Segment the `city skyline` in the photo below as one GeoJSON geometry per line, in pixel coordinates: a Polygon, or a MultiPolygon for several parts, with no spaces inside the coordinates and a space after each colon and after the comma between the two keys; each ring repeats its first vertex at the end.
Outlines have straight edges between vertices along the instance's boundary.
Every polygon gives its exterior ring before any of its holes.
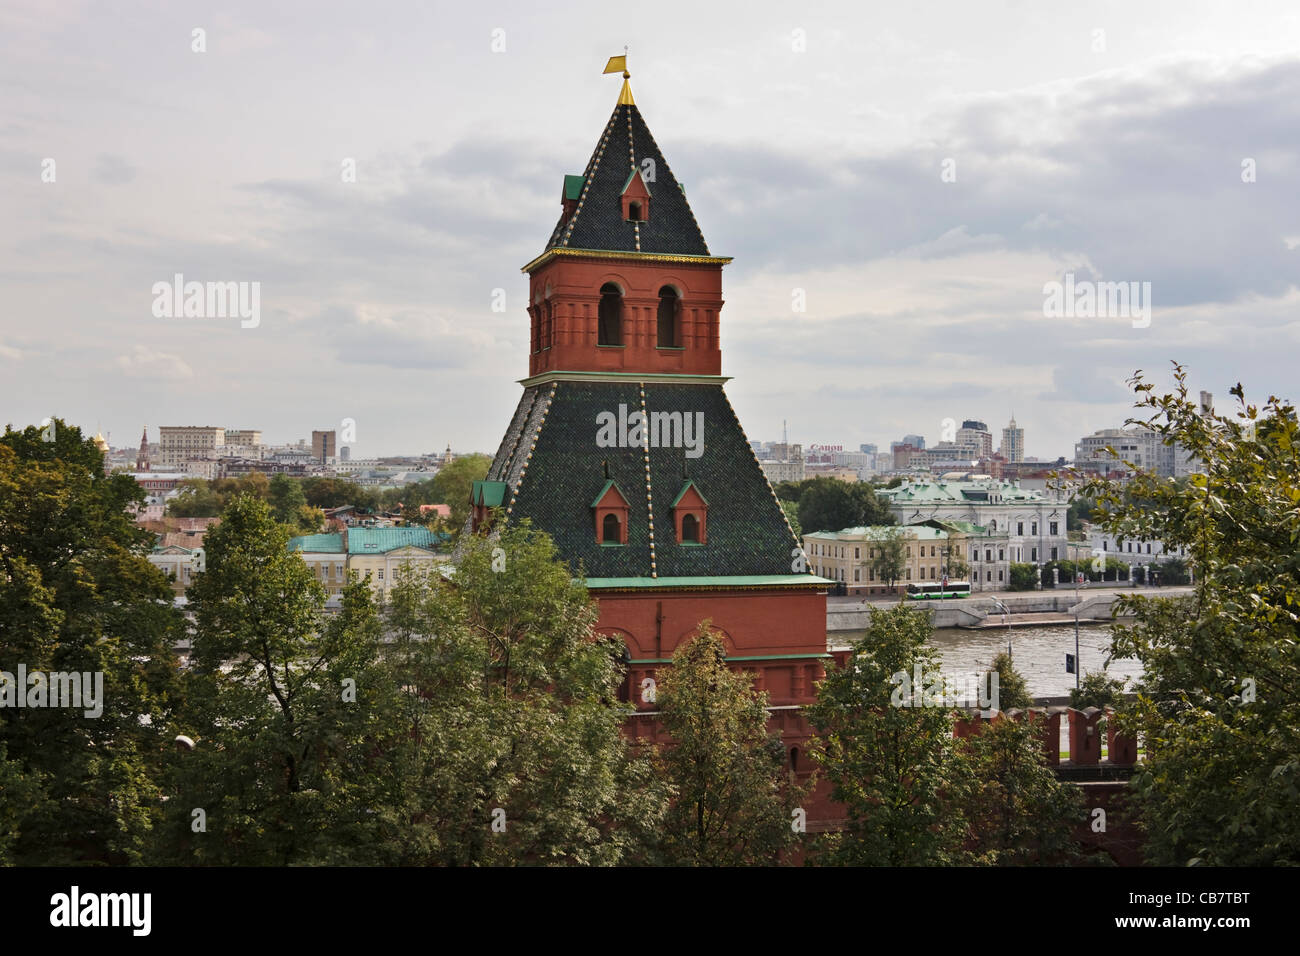
{"type": "Polygon", "coordinates": [[[1070,457],[1077,436],[1121,424],[1133,409],[1123,381],[1137,369],[1165,379],[1171,358],[1187,365],[1193,386],[1223,394],[1239,379],[1257,396],[1290,393],[1295,290],[1300,18],[1280,3],[1238,14],[1201,4],[1046,14],[1013,3],[1000,10],[796,12],[759,3],[744,20],[683,5],[700,28],[680,32],[674,15],[628,28],[598,5],[560,21],[527,7],[485,13],[376,10],[363,24],[325,14],[312,20],[239,2],[211,11],[152,10],[119,19],[86,7],[9,3],[2,21],[8,143],[0,159],[11,224],[4,288],[15,321],[0,332],[0,359],[9,387],[6,419],[19,427],[56,415],[130,447],[143,421],[250,423],[278,443],[355,420],[354,456],[379,457],[452,447],[490,451],[528,352],[523,273],[559,210],[558,168],[578,172],[617,89],[600,64],[626,42],[640,106],[656,128],[716,253],[731,257],[720,337],[737,412],[755,435],[791,434],[857,447],[977,414],[998,424],[1014,410],[1036,458],[1070,457]],[[156,288],[177,278],[204,283],[259,283],[259,319],[158,317],[156,288]],[[1147,319],[1048,314],[1046,283],[1149,283],[1147,319]],[[548,85],[573,91],[563,123],[527,104],[548,85]]]}

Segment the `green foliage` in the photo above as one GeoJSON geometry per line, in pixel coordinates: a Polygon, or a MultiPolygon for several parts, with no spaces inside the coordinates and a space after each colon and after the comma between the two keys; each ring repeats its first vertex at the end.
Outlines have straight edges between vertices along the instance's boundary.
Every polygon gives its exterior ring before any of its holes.
{"type": "Polygon", "coordinates": [[[1100,709],[1118,706],[1125,689],[1125,681],[1109,677],[1104,670],[1091,672],[1081,677],[1079,687],[1070,689],[1070,706],[1076,709],[1083,709],[1087,707],[1096,707],[1100,709]]]}
{"type": "Polygon", "coordinates": [[[447,524],[452,533],[458,533],[468,519],[470,493],[474,481],[484,479],[491,464],[491,457],[480,454],[473,454],[458,458],[440,470],[434,480],[435,493],[432,500],[424,503],[445,503],[451,508],[451,517],[447,524]]]}
{"type": "Polygon", "coordinates": [[[596,610],[581,582],[574,582],[548,537],[524,523],[505,530],[495,542],[472,536],[464,548],[451,585],[435,574],[403,574],[391,592],[386,624],[395,637],[389,660],[397,685],[410,688],[399,708],[402,742],[391,753],[389,835],[394,863],[460,865],[539,863],[614,864],[640,849],[664,811],[665,788],[631,752],[620,730],[629,709],[615,701],[622,677],[617,648],[592,639],[596,610]]]}
{"type": "Polygon", "coordinates": [[[379,509],[381,496],[377,489],[360,485],[353,481],[344,478],[328,476],[315,476],[302,479],[301,484],[306,503],[314,508],[329,509],[351,505],[360,511],[371,512],[379,509]]]}
{"type": "Polygon", "coordinates": [[[1093,521],[1092,501],[1083,497],[1075,497],[1068,505],[1066,527],[1068,532],[1082,530],[1084,521],[1093,521]]]}
{"type": "Polygon", "coordinates": [[[892,588],[903,575],[907,565],[905,550],[907,546],[905,536],[900,528],[891,528],[878,537],[869,540],[866,544],[867,564],[874,573],[876,581],[892,588]]]}
{"type": "Polygon", "coordinates": [[[1072,830],[1085,820],[1082,793],[1077,786],[1059,781],[1045,761],[1039,736],[1032,721],[1023,718],[986,721],[980,732],[957,743],[963,780],[954,790],[966,828],[962,862],[978,865],[1034,865],[1070,863],[1080,855],[1072,830]]]}
{"type": "Polygon", "coordinates": [[[820,739],[814,754],[832,785],[832,797],[846,808],[848,820],[843,832],[826,837],[821,846],[820,862],[851,865],[936,865],[951,862],[960,850],[961,822],[945,811],[943,794],[955,785],[951,715],[942,708],[892,706],[891,699],[898,684],[894,678],[900,671],[910,676],[918,663],[926,671],[939,669],[934,652],[926,644],[931,632],[928,611],[903,604],[873,613],[865,638],[853,645],[851,662],[846,668],[832,668],[820,686],[817,702],[806,711],[820,739]]]}
{"type": "Polygon", "coordinates": [[[867,482],[847,482],[825,477],[818,477],[803,481],[799,496],[799,521],[804,533],[823,531],[836,531],[850,527],[894,524],[895,520],[886,503],[876,498],[873,487],[867,482]]]}
{"type": "Polygon", "coordinates": [[[270,480],[266,474],[259,472],[253,472],[236,478],[224,478],[210,481],[200,478],[187,478],[180,481],[177,488],[180,494],[168,503],[167,514],[178,517],[214,517],[220,515],[234,498],[240,495],[247,495],[265,500],[269,497],[270,480]]]}
{"type": "Polygon", "coordinates": [[[797,504],[805,483],[804,481],[783,481],[777,483],[773,488],[774,492],[779,500],[783,502],[789,502],[797,504]]]}
{"type": "Polygon", "coordinates": [[[1000,652],[993,658],[992,669],[998,676],[998,693],[999,709],[1004,711],[1017,708],[1025,709],[1031,706],[1033,701],[1028,691],[1025,679],[1015,668],[1011,656],[1005,652],[1000,652]]]}
{"type": "Polygon", "coordinates": [[[1010,565],[1009,585],[1008,590],[1015,591],[1034,590],[1038,577],[1038,572],[1033,564],[1013,562],[1010,565]]]}
{"type": "Polygon", "coordinates": [[[1150,426],[1204,463],[1205,472],[1176,483],[1140,472],[1125,490],[1101,479],[1091,480],[1082,491],[1093,499],[1109,533],[1187,548],[1196,571],[1195,596],[1182,599],[1126,597],[1123,605],[1137,614],[1133,624],[1116,627],[1113,654],[1141,659],[1145,669],[1136,704],[1120,714],[1145,740],[1145,760],[1136,778],[1150,862],[1167,865],[1294,865],[1300,861],[1300,728],[1300,640],[1300,508],[1300,434],[1294,406],[1271,395],[1262,407],[1246,403],[1242,386],[1230,389],[1238,404],[1234,414],[1203,414],[1188,395],[1183,368],[1175,366],[1176,391],[1159,396],[1139,372],[1131,380],[1150,426]]]}
{"type": "Polygon", "coordinates": [[[781,738],[767,731],[766,693],[754,691],[751,675],[732,671],[727,665],[725,644],[705,621],[690,640],[678,646],[657,694],[662,723],[673,742],[658,759],[658,776],[676,792],[661,829],[656,862],[690,866],[772,865],[796,839],[792,813],[812,787],[796,785],[781,738]]]}
{"type": "Polygon", "coordinates": [[[797,503],[788,500],[780,499],[781,506],[795,536],[798,540],[802,541],[802,527],[799,522],[798,517],[798,507],[797,503]]]}
{"type": "Polygon", "coordinates": [[[144,494],[131,476],[103,474],[103,454],[75,428],[55,419],[50,442],[36,426],[0,435],[0,661],[11,674],[22,663],[31,672],[71,672],[102,675],[102,714],[88,717],[83,707],[0,708],[0,856],[12,863],[54,865],[140,862],[149,832],[160,815],[161,795],[154,782],[177,687],[177,663],[172,648],[182,626],[165,579],[144,557],[153,537],[136,526],[129,510],[143,502],[144,494]]]}
{"type": "Polygon", "coordinates": [[[354,582],[345,589],[342,612],[328,621],[324,617],[325,593],[299,556],[286,550],[290,530],[274,518],[266,502],[243,495],[235,499],[206,539],[207,567],[187,592],[194,618],[192,667],[187,675],[187,704],[177,729],[196,741],[194,753],[182,752],[173,758],[168,818],[158,855],[162,861],[210,864],[273,865],[378,862],[377,821],[371,810],[384,775],[371,756],[384,727],[372,725],[386,685],[376,669],[380,629],[367,584],[354,582]],[[197,808],[206,814],[206,830],[196,832],[192,813],[197,808]]]}

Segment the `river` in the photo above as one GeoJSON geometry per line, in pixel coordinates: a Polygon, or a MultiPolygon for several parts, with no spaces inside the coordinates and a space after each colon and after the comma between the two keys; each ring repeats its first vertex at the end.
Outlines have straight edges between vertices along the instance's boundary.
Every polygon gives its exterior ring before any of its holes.
{"type": "MultiPolygon", "coordinates": [[[[1075,654],[1075,627],[1071,624],[971,630],[954,628],[936,629],[929,643],[940,653],[942,672],[960,686],[971,676],[987,670],[996,654],[1006,650],[1009,640],[1014,665],[1026,681],[1030,695],[1034,697],[1065,697],[1075,685],[1075,675],[1066,672],[1066,653],[1075,654]]],[[[1084,623],[1079,626],[1079,652],[1083,674],[1102,670],[1109,653],[1111,624],[1084,623]]],[[[1127,680],[1142,675],[1141,663],[1134,659],[1117,659],[1105,670],[1110,676],[1127,680]]],[[[833,645],[845,645],[862,637],[861,632],[835,632],[829,636],[833,645]]]]}

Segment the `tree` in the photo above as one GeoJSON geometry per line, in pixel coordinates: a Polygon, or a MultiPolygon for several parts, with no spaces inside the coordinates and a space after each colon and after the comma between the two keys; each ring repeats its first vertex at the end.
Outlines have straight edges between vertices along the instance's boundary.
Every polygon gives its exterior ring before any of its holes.
{"type": "Polygon", "coordinates": [[[966,825],[963,862],[980,865],[1034,865],[1067,863],[1079,856],[1073,830],[1085,820],[1082,793],[1076,785],[1060,782],[1045,760],[1038,731],[1031,720],[1002,717],[985,723],[979,733],[963,739],[957,745],[963,780],[950,794],[960,803],[960,814],[966,825]]]}
{"type": "Polygon", "coordinates": [[[878,581],[891,589],[903,575],[906,567],[905,549],[907,545],[903,532],[898,528],[889,528],[878,536],[870,539],[867,552],[869,556],[867,563],[878,581]]]}
{"type": "Polygon", "coordinates": [[[780,502],[782,509],[790,525],[795,538],[801,541],[803,535],[801,526],[798,519],[798,507],[796,503],[782,499],[780,502]]]}
{"type": "Polygon", "coordinates": [[[1082,530],[1084,521],[1093,521],[1092,504],[1086,497],[1075,497],[1068,505],[1066,527],[1068,532],[1082,530]]]}
{"type": "Polygon", "coordinates": [[[374,750],[383,739],[383,700],[387,685],[377,670],[380,627],[367,584],[354,581],[345,588],[342,611],[327,622],[324,613],[325,592],[299,555],[286,549],[291,530],[275,520],[266,502],[239,495],[205,539],[206,568],[187,592],[194,618],[192,667],[187,677],[188,703],[176,729],[195,740],[195,749],[173,757],[168,818],[157,853],[161,861],[211,864],[276,865],[383,861],[376,837],[380,820],[372,813],[385,776],[374,764],[374,750]],[[196,829],[196,810],[201,811],[202,829],[196,829]]]}
{"type": "Polygon", "coordinates": [[[1029,708],[1033,703],[1024,678],[1015,668],[1011,656],[1005,652],[998,652],[992,663],[992,671],[998,675],[998,709],[1004,710],[1029,708]]]}
{"type": "Polygon", "coordinates": [[[894,524],[895,520],[887,505],[876,497],[872,485],[862,482],[847,482],[824,477],[805,480],[799,499],[799,522],[804,532],[836,531],[851,527],[894,524]]]}
{"type": "Polygon", "coordinates": [[[451,518],[447,525],[455,532],[459,532],[469,517],[469,501],[473,482],[484,479],[491,464],[489,455],[473,454],[458,458],[441,469],[435,478],[436,499],[425,503],[445,503],[451,508],[451,518]]]}
{"type": "Polygon", "coordinates": [[[379,493],[374,489],[364,487],[349,479],[327,476],[316,476],[302,479],[301,485],[307,504],[320,509],[336,508],[351,505],[359,509],[373,510],[379,506],[379,493]]]}
{"type": "Polygon", "coordinates": [[[385,612],[394,640],[389,658],[396,684],[411,688],[402,705],[404,743],[392,752],[390,841],[397,851],[393,862],[408,864],[477,865],[513,863],[613,864],[643,850],[664,810],[665,789],[623,739],[621,727],[631,708],[616,701],[622,674],[617,649],[593,634],[597,613],[581,580],[575,581],[548,536],[524,522],[504,529],[496,540],[467,535],[451,582],[436,571],[400,575],[385,612]]]}
{"type": "Polygon", "coordinates": [[[269,502],[272,514],[276,521],[294,528],[298,527],[302,509],[308,506],[301,482],[283,473],[277,473],[270,479],[269,494],[269,502]]]}
{"type": "Polygon", "coordinates": [[[187,478],[179,481],[177,487],[178,493],[167,505],[167,513],[177,517],[214,517],[220,514],[224,506],[223,497],[211,488],[208,482],[200,478],[187,478]]]}
{"type": "Polygon", "coordinates": [[[154,537],[134,524],[133,513],[145,496],[130,475],[104,475],[102,452],[76,428],[56,419],[46,428],[7,429],[0,439],[0,661],[15,681],[0,693],[24,693],[28,701],[51,703],[55,678],[44,680],[45,694],[33,697],[34,685],[17,687],[17,665],[24,665],[29,675],[77,674],[83,687],[82,706],[0,707],[0,855],[19,865],[118,864],[142,862],[148,836],[161,814],[160,759],[178,689],[177,659],[173,649],[183,631],[165,577],[145,559],[154,537]]]}
{"type": "MultiPolygon", "coordinates": [[[[817,702],[806,710],[819,738],[813,755],[832,784],[832,798],[845,807],[849,819],[842,833],[826,837],[818,857],[822,862],[853,865],[936,865],[951,862],[959,852],[964,829],[958,816],[945,811],[943,794],[961,782],[953,763],[952,716],[943,706],[915,706],[905,688],[919,666],[925,685],[939,674],[935,652],[925,645],[931,634],[928,610],[902,604],[873,612],[867,634],[853,645],[849,666],[832,668],[820,686],[817,702]]],[[[926,688],[911,687],[920,696],[926,688]]]]}
{"type": "Polygon", "coordinates": [[[952,544],[950,537],[945,553],[946,564],[945,571],[950,581],[965,581],[970,573],[971,569],[965,558],[963,546],[952,544]]]}
{"type": "Polygon", "coordinates": [[[1104,670],[1091,672],[1082,676],[1079,687],[1070,689],[1070,707],[1077,709],[1083,709],[1090,706],[1102,709],[1114,706],[1120,702],[1125,689],[1125,681],[1109,677],[1104,670]]]}
{"type": "Polygon", "coordinates": [[[1093,478],[1082,491],[1094,499],[1107,532],[1187,548],[1196,579],[1194,595],[1184,599],[1125,597],[1121,607],[1137,615],[1132,624],[1115,628],[1112,654],[1141,659],[1144,669],[1135,705],[1120,712],[1121,721],[1144,737],[1145,759],[1133,781],[1141,800],[1148,860],[1162,865],[1279,865],[1300,863],[1300,820],[1293,810],[1300,801],[1300,654],[1300,549],[1300,430],[1293,405],[1271,395],[1262,407],[1247,403],[1241,384],[1229,390],[1238,401],[1234,415],[1202,411],[1188,395],[1183,367],[1174,365],[1175,392],[1159,395],[1138,371],[1131,381],[1147,424],[1204,468],[1180,484],[1143,471],[1134,476],[1127,498],[1113,483],[1093,478]]]}
{"type": "Polygon", "coordinates": [[[1038,580],[1038,573],[1033,564],[1014,562],[1010,564],[1009,590],[1015,591],[1034,590],[1035,584],[1038,580]]]}
{"type": "Polygon", "coordinates": [[[771,865],[797,838],[792,815],[811,788],[795,784],[781,738],[767,732],[767,693],[754,691],[751,674],[733,672],[727,665],[725,644],[705,621],[674,653],[672,667],[662,679],[657,700],[663,725],[673,742],[658,759],[659,775],[676,793],[663,824],[659,860],[670,865],[709,866],[771,865]]]}

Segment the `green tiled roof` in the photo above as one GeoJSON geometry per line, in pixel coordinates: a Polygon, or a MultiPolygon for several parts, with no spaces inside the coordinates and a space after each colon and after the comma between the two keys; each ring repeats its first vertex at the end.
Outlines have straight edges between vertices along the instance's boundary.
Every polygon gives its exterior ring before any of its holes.
{"type": "Polygon", "coordinates": [[[398,528],[350,528],[347,532],[347,550],[349,554],[381,554],[403,547],[414,546],[436,551],[439,541],[446,536],[436,535],[427,528],[419,527],[400,527],[398,528]]]}
{"type": "Polygon", "coordinates": [[[672,503],[672,507],[676,507],[686,493],[688,489],[694,487],[696,492],[700,497],[706,507],[709,504],[707,500],[693,481],[688,479],[683,485],[680,491],[672,503]]]}
{"type": "Polygon", "coordinates": [[[843,529],[837,532],[826,531],[809,533],[805,537],[823,540],[837,541],[845,537],[856,538],[883,539],[892,532],[901,532],[907,537],[919,540],[935,540],[946,537],[946,532],[934,527],[918,524],[916,525],[898,525],[862,526],[843,529]]]}
{"type": "Polygon", "coordinates": [[[1019,488],[1012,483],[996,480],[979,480],[975,481],[916,481],[886,489],[877,489],[876,495],[894,503],[933,503],[956,502],[976,505],[987,503],[990,491],[999,494],[1003,503],[1031,501],[1041,501],[1045,498],[1039,491],[1019,488]]]}
{"type": "Polygon", "coordinates": [[[502,505],[507,487],[504,482],[479,480],[481,481],[474,481],[471,494],[471,502],[476,505],[483,505],[490,508],[496,508],[502,505]]]}
{"type": "Polygon", "coordinates": [[[560,555],[590,579],[682,579],[790,576],[797,543],[720,384],[644,383],[599,379],[588,381],[564,381],[527,387],[487,476],[509,485],[507,521],[526,519],[553,537],[560,555]],[[625,404],[630,410],[642,408],[642,392],[649,412],[704,413],[703,455],[687,459],[685,448],[597,447],[597,415],[625,404]],[[630,504],[626,545],[604,548],[596,541],[591,503],[612,479],[630,504]],[[670,511],[686,477],[709,502],[705,544],[677,544],[670,511]],[[650,512],[654,518],[652,563],[650,512]],[[608,479],[601,462],[608,462],[608,479]]]}
{"type": "Polygon", "coordinates": [[[585,583],[589,589],[661,588],[694,587],[728,589],[732,588],[789,587],[829,586],[837,583],[829,579],[807,574],[724,576],[712,577],[674,577],[660,578],[638,577],[614,578],[588,578],[585,583]]]}
{"type": "Polygon", "coordinates": [[[987,532],[987,527],[967,521],[961,520],[951,520],[944,518],[933,518],[927,520],[934,523],[938,526],[954,529],[968,535],[984,536],[987,532]]]}
{"type": "Polygon", "coordinates": [[[580,197],[584,183],[584,177],[580,175],[565,175],[564,180],[564,198],[567,200],[576,200],[580,197]]]}
{"type": "Polygon", "coordinates": [[[635,104],[617,104],[588,163],[581,180],[581,191],[576,197],[570,194],[570,177],[565,177],[565,198],[577,198],[581,206],[569,216],[561,216],[546,246],[552,248],[709,256],[709,250],[685,196],[635,104]],[[653,201],[649,220],[638,224],[623,220],[621,197],[634,172],[653,168],[653,201]]]}
{"type": "Polygon", "coordinates": [[[343,537],[342,533],[330,533],[326,534],[317,534],[295,537],[290,539],[288,546],[291,551],[338,553],[344,552],[343,537]]]}
{"type": "Polygon", "coordinates": [[[591,507],[595,508],[605,496],[611,487],[615,488],[623,499],[630,502],[626,494],[623,493],[622,489],[618,487],[616,482],[611,478],[605,482],[591,503],[591,507]]]}

